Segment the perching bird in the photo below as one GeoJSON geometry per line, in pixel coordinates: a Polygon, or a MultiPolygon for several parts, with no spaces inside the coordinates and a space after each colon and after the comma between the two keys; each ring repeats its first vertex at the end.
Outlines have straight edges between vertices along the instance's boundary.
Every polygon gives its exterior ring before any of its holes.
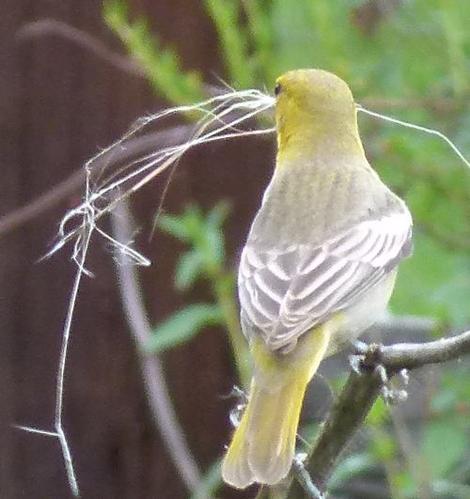
{"type": "Polygon", "coordinates": [[[253,483],[274,485],[288,474],[294,457],[297,427],[306,387],[323,358],[335,352],[370,326],[384,312],[392,292],[399,262],[411,252],[412,219],[404,202],[388,189],[368,163],[358,132],[355,101],[347,84],[335,75],[321,70],[295,70],[280,76],[275,87],[276,103],[277,154],[275,171],[252,225],[241,258],[238,276],[238,286],[243,331],[249,341],[253,362],[253,374],[248,403],[223,461],[222,474],[224,481],[237,488],[244,488],[253,483]]]}

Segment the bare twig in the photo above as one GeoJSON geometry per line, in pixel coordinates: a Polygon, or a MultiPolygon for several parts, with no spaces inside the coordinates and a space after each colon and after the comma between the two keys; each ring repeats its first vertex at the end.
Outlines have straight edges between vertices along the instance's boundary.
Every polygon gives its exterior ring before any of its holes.
{"type": "MultiPolygon", "coordinates": [[[[110,49],[98,38],[86,32],[66,23],[53,19],[45,18],[23,25],[17,32],[16,36],[19,41],[26,41],[51,35],[60,37],[89,52],[119,70],[125,73],[142,78],[147,78],[148,74],[138,61],[129,56],[122,55],[110,49]]],[[[220,87],[204,83],[203,86],[207,95],[217,95],[222,93],[225,89],[220,87]]]]}
{"type": "MultiPolygon", "coordinates": [[[[319,434],[314,444],[306,465],[313,484],[322,492],[326,492],[328,479],[333,471],[339,457],[363,423],[373,404],[380,393],[383,383],[376,366],[383,364],[390,376],[404,369],[412,369],[435,363],[442,363],[470,353],[470,330],[458,335],[435,341],[413,344],[399,344],[388,346],[372,345],[366,349],[358,347],[357,353],[364,356],[363,364],[365,368],[363,372],[359,373],[352,371],[344,388],[319,434]]],[[[287,497],[291,499],[301,496],[301,489],[298,483],[293,481],[289,490],[287,497]]]]}
{"type": "Polygon", "coordinates": [[[393,372],[396,372],[402,369],[412,369],[435,363],[442,363],[470,353],[470,330],[458,335],[424,343],[411,344],[407,343],[383,346],[374,350],[370,357],[370,361],[380,363],[393,372]]]}
{"type": "Polygon", "coordinates": [[[32,39],[49,35],[55,35],[65,39],[90,52],[120,70],[127,73],[141,77],[145,77],[145,72],[138,63],[129,57],[123,56],[110,50],[102,41],[95,37],[66,23],[52,19],[45,18],[25,25],[17,32],[17,37],[20,41],[32,39]]]}
{"type": "Polygon", "coordinates": [[[300,460],[294,458],[293,467],[293,472],[295,475],[296,479],[304,491],[306,498],[313,499],[325,499],[325,495],[318,489],[312,481],[310,475],[300,460]]]}
{"type": "MultiPolygon", "coordinates": [[[[64,180],[24,206],[16,209],[0,218],[0,238],[42,215],[82,187],[85,181],[85,170],[80,168],[64,180]]],[[[98,171],[110,163],[114,165],[154,149],[161,143],[176,143],[180,140],[186,140],[191,130],[191,125],[181,125],[159,131],[148,133],[140,137],[131,139],[127,142],[125,147],[114,150],[100,158],[95,164],[98,171]]]]}
{"type": "Polygon", "coordinates": [[[417,485],[416,489],[417,499],[431,499],[432,495],[431,486],[431,479],[421,460],[417,447],[414,442],[401,408],[402,407],[397,406],[390,408],[390,417],[397,440],[403,456],[409,469],[414,481],[417,485]]]}
{"type": "MultiPolygon", "coordinates": [[[[382,385],[380,377],[376,371],[369,374],[359,374],[353,371],[350,376],[343,390],[330,415],[324,424],[316,441],[311,454],[305,466],[310,474],[312,481],[320,491],[325,491],[328,479],[332,472],[339,456],[363,422],[379,393],[382,385]]],[[[293,499],[299,496],[299,485],[293,481],[288,498],[293,499]]]]}
{"type": "Polygon", "coordinates": [[[79,187],[83,185],[85,178],[85,171],[80,169],[52,188],[29,203],[7,214],[0,218],[0,237],[18,228],[42,214],[55,206],[64,199],[73,193],[77,191],[79,187]]]}
{"type": "MultiPolygon", "coordinates": [[[[142,354],[151,336],[151,328],[144,307],[135,267],[129,263],[118,261],[117,268],[120,292],[130,330],[136,344],[139,355],[140,366],[153,419],[172,458],[174,465],[189,491],[195,490],[200,481],[200,472],[189,448],[173,407],[166,382],[163,367],[160,360],[156,355],[150,356],[142,354]]],[[[134,229],[126,200],[116,206],[111,216],[114,236],[118,241],[130,242],[134,229]]]]}

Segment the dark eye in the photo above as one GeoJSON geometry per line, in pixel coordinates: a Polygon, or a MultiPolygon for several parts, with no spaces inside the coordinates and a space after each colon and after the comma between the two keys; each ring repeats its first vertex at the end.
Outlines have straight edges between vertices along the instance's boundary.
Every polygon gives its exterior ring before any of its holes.
{"type": "Polygon", "coordinates": [[[282,87],[280,83],[277,83],[275,86],[274,91],[274,95],[277,96],[279,95],[282,89],[282,87]]]}

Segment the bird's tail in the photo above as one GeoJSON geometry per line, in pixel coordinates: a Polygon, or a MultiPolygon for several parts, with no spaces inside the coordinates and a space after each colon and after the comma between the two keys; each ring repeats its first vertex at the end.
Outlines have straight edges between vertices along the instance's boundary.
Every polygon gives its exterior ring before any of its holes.
{"type": "Polygon", "coordinates": [[[261,341],[256,341],[252,348],[255,367],[251,387],[249,401],[225,456],[222,467],[222,476],[225,482],[237,488],[244,488],[254,482],[271,485],[280,481],[288,474],[294,457],[296,436],[302,404],[307,384],[316,371],[327,350],[330,335],[328,327],[322,325],[304,336],[292,352],[284,355],[268,351],[261,341]]]}

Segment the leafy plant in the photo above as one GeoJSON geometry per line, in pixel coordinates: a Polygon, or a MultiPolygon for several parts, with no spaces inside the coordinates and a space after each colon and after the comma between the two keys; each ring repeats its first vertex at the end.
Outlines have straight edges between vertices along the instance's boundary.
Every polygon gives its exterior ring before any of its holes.
{"type": "Polygon", "coordinates": [[[151,30],[145,17],[138,17],[135,21],[130,20],[128,6],[126,0],[104,0],[103,5],[103,16],[106,23],[120,39],[128,51],[133,56],[143,69],[149,81],[157,92],[172,102],[179,105],[197,102],[203,98],[202,80],[200,74],[195,71],[183,71],[176,51],[169,48],[162,48],[156,36],[151,30]]]}
{"type": "MultiPolygon", "coordinates": [[[[230,83],[240,87],[272,85],[278,74],[295,67],[322,67],[337,73],[348,81],[360,102],[397,107],[402,118],[440,128],[456,137],[462,145],[470,145],[469,135],[465,131],[470,121],[470,87],[466,77],[469,68],[470,34],[461,20],[470,17],[470,3],[419,0],[392,5],[371,25],[360,21],[360,12],[368,6],[362,1],[337,0],[329,2],[313,2],[309,0],[205,0],[204,5],[219,34],[221,54],[230,83]],[[426,64],[415,64],[418,59],[425,60],[426,64]]],[[[434,315],[455,326],[470,322],[470,307],[466,306],[466,296],[470,295],[470,177],[444,143],[419,133],[388,125],[377,125],[361,118],[361,127],[369,157],[387,184],[406,198],[415,219],[415,257],[403,265],[391,307],[397,313],[417,313],[434,315]]],[[[142,17],[132,22],[125,0],[107,0],[104,4],[104,15],[107,23],[123,42],[127,50],[142,66],[155,90],[175,104],[195,102],[204,97],[201,74],[182,71],[176,49],[164,48],[142,17]]],[[[199,265],[194,256],[189,256],[179,270],[184,273],[194,271],[199,265]]],[[[184,279],[178,278],[178,286],[185,286],[184,279]]]]}
{"type": "MultiPolygon", "coordinates": [[[[439,129],[453,137],[460,147],[470,150],[470,85],[468,77],[470,66],[470,34],[465,21],[470,18],[470,3],[453,0],[415,0],[411,2],[379,2],[359,0],[333,0],[326,2],[307,0],[205,0],[204,5],[219,37],[221,58],[225,65],[228,83],[237,87],[271,88],[276,77],[287,70],[300,67],[320,67],[335,72],[349,82],[355,96],[361,104],[410,121],[439,129]]],[[[415,220],[415,256],[402,264],[391,306],[395,312],[434,316],[455,327],[470,323],[470,175],[444,144],[419,132],[374,122],[369,118],[360,118],[360,126],[369,159],[387,184],[406,199],[415,220]]],[[[376,403],[367,420],[365,445],[341,463],[332,480],[332,486],[339,491],[351,476],[367,475],[379,463],[385,472],[392,497],[419,497],[421,485],[427,481],[429,497],[470,498],[470,462],[468,434],[469,399],[468,367],[446,368],[439,384],[431,394],[429,407],[413,449],[415,464],[403,458],[405,453],[389,410],[381,401],[376,403]]],[[[205,216],[198,207],[188,207],[180,216],[166,215],[159,220],[159,227],[189,246],[181,256],[175,272],[175,285],[182,293],[202,279],[209,283],[214,297],[214,302],[187,306],[155,329],[154,341],[148,347],[154,351],[172,347],[191,338],[208,325],[223,324],[227,327],[240,377],[246,387],[249,374],[245,355],[246,347],[239,330],[233,273],[225,264],[223,224],[228,212],[227,205],[219,204],[205,216]]],[[[156,92],[175,104],[194,102],[204,98],[205,92],[200,74],[182,70],[176,50],[164,47],[142,18],[132,21],[124,0],[107,0],[103,6],[106,22],[121,40],[129,54],[139,62],[156,92]]]]}
{"type": "Polygon", "coordinates": [[[248,385],[250,374],[247,359],[247,346],[239,326],[237,306],[235,300],[235,279],[232,271],[227,269],[225,263],[225,248],[223,232],[223,224],[229,212],[229,206],[221,201],[205,215],[197,206],[188,206],[181,215],[161,215],[157,222],[160,229],[186,244],[190,247],[180,257],[175,272],[175,286],[179,291],[189,290],[199,278],[208,281],[213,291],[214,303],[194,304],[183,308],[155,328],[152,340],[148,345],[148,352],[158,352],[175,346],[195,336],[206,326],[224,325],[228,332],[239,376],[244,387],[248,385]]]}

